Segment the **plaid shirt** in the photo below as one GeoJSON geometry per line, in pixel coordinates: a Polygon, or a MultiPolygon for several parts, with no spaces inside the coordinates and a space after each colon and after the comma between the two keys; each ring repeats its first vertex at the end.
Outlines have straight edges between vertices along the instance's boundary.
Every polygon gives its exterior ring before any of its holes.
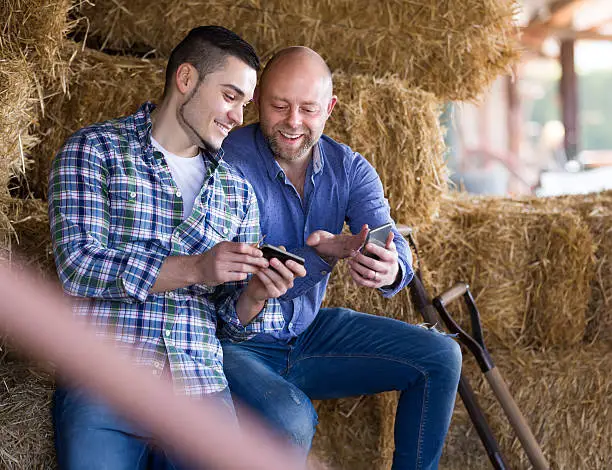
{"type": "Polygon", "coordinates": [[[183,200],[162,154],[152,147],[150,113],[155,106],[146,102],[134,115],[101,123],[80,130],[69,138],[54,160],[50,174],[49,211],[54,253],[59,276],[65,292],[75,298],[73,310],[75,315],[86,318],[100,334],[132,347],[137,364],[151,367],[155,375],[160,375],[168,360],[176,390],[187,395],[198,396],[219,391],[227,386],[222,366],[222,349],[215,335],[217,320],[221,319],[225,330],[234,338],[245,339],[255,334],[274,330],[285,323],[277,300],[270,300],[263,311],[245,328],[240,324],[235,309],[236,302],[247,281],[216,286],[195,285],[163,293],[149,293],[167,256],[201,254],[223,240],[256,244],[259,238],[259,214],[256,198],[251,186],[222,160],[222,152],[216,155],[204,153],[207,175],[190,216],[183,221],[183,200]]]}

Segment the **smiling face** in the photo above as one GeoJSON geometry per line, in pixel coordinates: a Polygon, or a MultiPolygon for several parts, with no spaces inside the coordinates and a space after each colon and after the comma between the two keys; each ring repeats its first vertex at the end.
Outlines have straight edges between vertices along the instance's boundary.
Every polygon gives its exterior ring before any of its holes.
{"type": "MultiPolygon", "coordinates": [[[[177,107],[177,120],[193,144],[216,153],[221,147],[223,141],[232,128],[242,124],[244,107],[252,98],[256,83],[256,71],[239,59],[229,55],[222,67],[206,75],[202,81],[194,80],[185,89],[185,100],[177,107]]],[[[183,73],[193,73],[197,78],[197,71],[189,64],[182,64],[177,72],[179,83],[183,73]]]]}
{"type": "Polygon", "coordinates": [[[281,57],[264,73],[256,98],[259,108],[260,126],[276,159],[290,162],[310,157],[312,149],[322,135],[326,122],[337,100],[331,93],[331,79],[329,71],[320,57],[313,52],[304,48],[281,57]]]}

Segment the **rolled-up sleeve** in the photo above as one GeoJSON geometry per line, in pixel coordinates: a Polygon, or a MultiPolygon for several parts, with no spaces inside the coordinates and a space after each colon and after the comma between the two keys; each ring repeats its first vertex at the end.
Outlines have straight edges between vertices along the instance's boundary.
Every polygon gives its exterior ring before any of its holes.
{"type": "Polygon", "coordinates": [[[164,248],[127,252],[107,247],[110,221],[107,179],[108,173],[104,158],[97,148],[96,140],[83,132],[79,132],[70,138],[55,157],[49,179],[49,216],[53,248],[58,274],[65,292],[74,296],[118,300],[129,302],[144,302],[156,280],[162,265],[168,254],[164,248]]]}

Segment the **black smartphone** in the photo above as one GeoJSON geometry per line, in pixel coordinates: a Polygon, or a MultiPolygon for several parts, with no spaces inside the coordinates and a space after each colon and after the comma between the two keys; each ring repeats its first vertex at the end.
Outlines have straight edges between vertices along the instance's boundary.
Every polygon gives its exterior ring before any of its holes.
{"type": "Polygon", "coordinates": [[[371,243],[384,248],[386,245],[387,238],[389,234],[392,230],[393,224],[389,222],[372,229],[368,233],[367,237],[361,252],[365,255],[373,258],[378,259],[378,257],[368,252],[364,247],[369,243],[371,243]]]}
{"type": "Polygon", "coordinates": [[[295,261],[297,263],[303,266],[305,263],[305,259],[299,256],[289,252],[283,250],[278,247],[271,245],[267,244],[263,244],[260,249],[263,253],[264,257],[269,260],[275,258],[284,263],[289,260],[295,261]]]}

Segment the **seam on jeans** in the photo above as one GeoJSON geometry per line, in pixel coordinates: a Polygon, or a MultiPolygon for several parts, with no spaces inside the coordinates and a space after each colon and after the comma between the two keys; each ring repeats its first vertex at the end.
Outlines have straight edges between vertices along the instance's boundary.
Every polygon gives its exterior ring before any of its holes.
{"type": "MultiPolygon", "coordinates": [[[[141,461],[143,457],[145,454],[146,452],[148,455],[148,447],[146,443],[143,446],[142,450],[137,462],[137,468],[140,468],[141,461]]],[[[164,457],[165,459],[165,456],[164,457]]]]}
{"type": "Polygon", "coordinates": [[[304,360],[314,358],[356,358],[379,359],[383,359],[391,362],[395,362],[400,364],[407,365],[414,368],[426,377],[428,376],[427,371],[410,361],[403,359],[399,359],[393,356],[379,355],[361,354],[357,355],[349,354],[337,354],[339,355],[331,354],[327,354],[323,355],[313,355],[303,356],[296,360],[287,369],[287,373],[294,366],[298,363],[304,360]]]}
{"type": "Polygon", "coordinates": [[[422,468],[423,436],[424,429],[426,425],[427,420],[428,400],[429,396],[428,392],[429,388],[429,377],[425,374],[425,382],[423,402],[421,413],[420,425],[418,441],[417,446],[417,454],[416,469],[418,470],[422,468]]]}

